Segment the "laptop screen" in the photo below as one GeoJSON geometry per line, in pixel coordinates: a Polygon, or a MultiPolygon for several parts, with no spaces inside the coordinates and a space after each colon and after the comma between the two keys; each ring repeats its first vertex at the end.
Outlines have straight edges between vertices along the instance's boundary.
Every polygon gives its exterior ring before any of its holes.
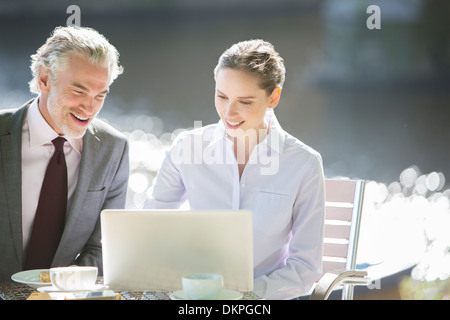
{"type": "Polygon", "coordinates": [[[223,274],[225,289],[250,292],[253,288],[253,231],[251,210],[206,210],[194,211],[172,210],[103,210],[101,216],[104,284],[115,290],[142,291],[172,291],[181,289],[181,279],[183,275],[194,273],[214,273],[223,274]]]}

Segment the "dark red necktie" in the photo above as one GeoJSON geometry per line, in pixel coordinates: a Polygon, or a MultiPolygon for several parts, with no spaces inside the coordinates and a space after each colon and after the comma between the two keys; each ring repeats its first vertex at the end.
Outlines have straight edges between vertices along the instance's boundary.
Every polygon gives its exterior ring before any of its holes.
{"type": "Polygon", "coordinates": [[[43,182],[29,244],[27,256],[25,264],[25,270],[32,269],[45,269],[50,267],[64,229],[65,218],[67,202],[67,170],[65,158],[63,150],[63,146],[66,139],[59,137],[52,141],[55,147],[55,151],[48,165],[43,182]]]}

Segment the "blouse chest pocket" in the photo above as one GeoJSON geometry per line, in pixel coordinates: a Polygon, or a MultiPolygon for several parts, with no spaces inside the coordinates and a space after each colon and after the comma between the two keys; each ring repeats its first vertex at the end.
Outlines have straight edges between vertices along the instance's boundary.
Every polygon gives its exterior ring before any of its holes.
{"type": "Polygon", "coordinates": [[[291,221],[293,204],[293,195],[288,193],[275,192],[271,191],[259,191],[256,196],[255,210],[253,213],[253,217],[255,228],[259,229],[259,231],[268,234],[276,234],[288,227],[291,221]]]}

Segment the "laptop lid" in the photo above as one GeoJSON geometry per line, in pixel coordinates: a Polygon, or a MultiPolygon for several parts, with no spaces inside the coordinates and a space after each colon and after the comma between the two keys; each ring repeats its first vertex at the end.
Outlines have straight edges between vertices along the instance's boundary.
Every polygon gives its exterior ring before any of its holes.
{"type": "Polygon", "coordinates": [[[171,291],[181,289],[181,276],[193,273],[217,273],[223,275],[225,289],[250,292],[253,288],[253,231],[251,210],[202,210],[198,211],[168,210],[104,210],[101,214],[101,221],[104,283],[114,290],[143,291],[171,291]]]}

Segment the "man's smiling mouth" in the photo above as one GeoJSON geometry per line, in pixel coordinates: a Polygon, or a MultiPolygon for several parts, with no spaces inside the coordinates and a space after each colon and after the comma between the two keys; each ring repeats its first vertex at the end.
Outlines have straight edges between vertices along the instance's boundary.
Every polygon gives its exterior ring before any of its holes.
{"type": "Polygon", "coordinates": [[[80,121],[84,121],[83,122],[88,120],[90,118],[84,118],[79,116],[72,113],[71,113],[74,117],[80,121]]]}

